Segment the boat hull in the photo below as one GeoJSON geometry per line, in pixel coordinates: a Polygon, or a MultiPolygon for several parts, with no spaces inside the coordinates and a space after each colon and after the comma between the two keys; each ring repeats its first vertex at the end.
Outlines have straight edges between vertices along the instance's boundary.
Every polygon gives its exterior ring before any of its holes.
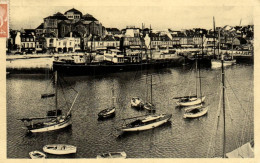
{"type": "Polygon", "coordinates": [[[181,102],[177,101],[176,104],[180,106],[191,106],[200,104],[204,102],[206,97],[207,96],[203,96],[201,99],[200,97],[193,101],[185,102],[181,102]]]}
{"type": "Polygon", "coordinates": [[[43,153],[39,151],[33,151],[29,153],[29,155],[31,158],[32,159],[45,159],[46,157],[47,156],[43,153]]]}
{"type": "MultiPolygon", "coordinates": [[[[220,68],[222,65],[221,60],[211,60],[211,64],[212,68],[220,68]]],[[[236,64],[236,60],[234,59],[230,61],[224,61],[223,65],[226,66],[230,66],[236,64]]]]}
{"type": "Polygon", "coordinates": [[[53,144],[51,145],[47,145],[43,147],[43,151],[50,154],[61,155],[71,154],[76,153],[77,148],[75,146],[62,144],[53,144]]]}
{"type": "Polygon", "coordinates": [[[189,113],[184,113],[183,119],[184,118],[197,118],[203,116],[208,112],[208,108],[203,108],[203,110],[195,114],[189,113]]]}
{"type": "Polygon", "coordinates": [[[122,128],[121,131],[128,132],[142,131],[151,129],[159,126],[169,121],[171,117],[171,115],[169,115],[159,121],[149,124],[141,126],[130,128],[122,128]]]}
{"type": "Polygon", "coordinates": [[[72,124],[70,117],[69,119],[62,122],[57,123],[52,125],[44,126],[41,128],[32,129],[28,129],[29,132],[36,133],[46,132],[53,131],[65,128],[71,125],[71,122],[72,124]]]}
{"type": "Polygon", "coordinates": [[[70,76],[77,75],[92,75],[103,74],[119,72],[132,71],[142,70],[149,69],[155,69],[171,67],[181,66],[183,61],[183,57],[177,57],[173,59],[158,60],[148,63],[135,63],[115,64],[110,64],[112,63],[104,64],[91,64],[87,65],[81,64],[75,64],[53,63],[53,70],[70,76]]]}
{"type": "Polygon", "coordinates": [[[126,159],[126,155],[127,156],[125,152],[108,152],[110,153],[106,153],[101,155],[97,155],[97,157],[95,158],[100,159],[126,159]]]}

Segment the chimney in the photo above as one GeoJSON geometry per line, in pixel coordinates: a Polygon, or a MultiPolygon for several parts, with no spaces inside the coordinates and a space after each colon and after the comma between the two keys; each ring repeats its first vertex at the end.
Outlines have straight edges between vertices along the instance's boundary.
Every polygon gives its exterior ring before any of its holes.
{"type": "Polygon", "coordinates": [[[72,32],[70,32],[70,38],[72,38],[72,32]]]}

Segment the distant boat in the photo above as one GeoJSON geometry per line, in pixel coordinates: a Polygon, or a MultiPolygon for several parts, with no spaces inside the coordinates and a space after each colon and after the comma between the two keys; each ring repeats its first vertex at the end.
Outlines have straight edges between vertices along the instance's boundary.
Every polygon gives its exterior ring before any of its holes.
{"type": "Polygon", "coordinates": [[[109,153],[104,153],[99,155],[98,154],[96,158],[99,159],[125,159],[127,155],[126,154],[125,152],[107,152],[109,153]]]}
{"type": "Polygon", "coordinates": [[[33,159],[45,159],[46,157],[47,156],[43,153],[39,151],[33,151],[29,153],[29,156],[33,159]]]}
{"type": "Polygon", "coordinates": [[[58,155],[63,155],[76,153],[77,147],[72,145],[60,144],[52,144],[50,145],[46,145],[43,147],[43,151],[47,153],[58,155]]]}
{"type": "MultiPolygon", "coordinates": [[[[223,58],[223,66],[230,66],[236,64],[236,59],[233,58],[233,47],[232,48],[232,52],[231,57],[226,57],[228,56],[224,57],[223,55],[221,56],[225,58],[223,58]]],[[[214,68],[221,68],[222,66],[222,59],[218,58],[219,59],[211,59],[211,67],[214,68]]],[[[218,40],[219,44],[218,49],[219,54],[218,54],[220,57],[220,30],[218,30],[218,40]]],[[[214,28],[214,32],[215,30],[215,19],[213,17],[214,28]]],[[[214,42],[214,50],[215,48],[215,40],[214,42]]],[[[215,49],[214,51],[214,58],[215,56],[215,49]]],[[[233,42],[232,45],[233,46],[233,42]]]]}
{"type": "Polygon", "coordinates": [[[138,97],[132,97],[131,101],[131,105],[132,107],[141,108],[143,107],[143,103],[144,104],[142,99],[138,97]]]}
{"type": "Polygon", "coordinates": [[[71,125],[71,111],[78,95],[78,91],[76,96],[67,114],[63,115],[60,109],[58,109],[57,89],[58,75],[56,70],[55,75],[55,94],[45,94],[45,95],[41,97],[43,98],[55,96],[55,110],[48,111],[47,116],[43,117],[38,117],[26,118],[18,119],[24,122],[30,122],[30,124],[25,123],[25,127],[28,131],[29,132],[35,133],[52,131],[61,129],[71,125]],[[37,120],[45,120],[42,122],[33,122],[37,120]]]}
{"type": "MultiPolygon", "coordinates": [[[[158,115],[139,116],[145,118],[140,118],[130,123],[123,126],[120,130],[126,132],[139,131],[148,130],[159,126],[169,121],[172,116],[172,114],[160,114],[158,115]]],[[[129,119],[133,119],[137,117],[132,117],[134,118],[126,118],[129,119]]],[[[125,118],[124,120],[126,120],[125,118]]]]}
{"type": "Polygon", "coordinates": [[[208,107],[207,107],[199,106],[201,107],[192,108],[194,109],[185,110],[185,112],[183,118],[197,118],[202,116],[206,114],[208,110],[208,107]]]}
{"type": "MultiPolygon", "coordinates": [[[[221,63],[222,65],[221,60],[216,59],[212,59],[211,62],[212,68],[221,68],[221,63]]],[[[223,65],[226,66],[230,66],[236,64],[236,59],[224,59],[224,61],[223,65]]]]}

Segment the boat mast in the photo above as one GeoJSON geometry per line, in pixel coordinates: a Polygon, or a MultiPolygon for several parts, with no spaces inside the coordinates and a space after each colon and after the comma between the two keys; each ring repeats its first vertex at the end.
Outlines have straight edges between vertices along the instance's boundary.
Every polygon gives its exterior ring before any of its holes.
{"type": "Polygon", "coordinates": [[[214,32],[213,36],[214,48],[213,47],[214,53],[213,54],[215,55],[213,56],[215,60],[216,57],[215,50],[216,45],[215,44],[215,19],[213,15],[213,28],[214,32]]]}
{"type": "Polygon", "coordinates": [[[152,36],[151,35],[151,23],[150,25],[150,60],[152,60],[152,56],[151,47],[152,36]]]}
{"type": "Polygon", "coordinates": [[[152,74],[151,76],[151,105],[152,103],[152,74]]]}
{"type": "Polygon", "coordinates": [[[196,55],[195,68],[195,72],[196,70],[195,76],[195,80],[196,94],[196,98],[198,96],[197,91],[198,87],[197,89],[197,82],[198,78],[197,80],[198,75],[196,74],[198,74],[197,69],[197,64],[198,54],[196,55]]]}
{"type": "Polygon", "coordinates": [[[225,155],[226,151],[225,153],[226,137],[226,130],[225,125],[226,127],[225,120],[225,83],[224,76],[225,78],[224,69],[224,57],[222,53],[221,57],[222,71],[222,90],[223,94],[222,99],[223,97],[222,101],[223,99],[223,121],[224,125],[223,132],[223,158],[225,158],[225,155]]]}
{"type": "Polygon", "coordinates": [[[57,71],[55,71],[55,103],[56,115],[57,118],[58,107],[58,105],[57,92],[58,92],[57,89],[58,75],[57,71]]]}

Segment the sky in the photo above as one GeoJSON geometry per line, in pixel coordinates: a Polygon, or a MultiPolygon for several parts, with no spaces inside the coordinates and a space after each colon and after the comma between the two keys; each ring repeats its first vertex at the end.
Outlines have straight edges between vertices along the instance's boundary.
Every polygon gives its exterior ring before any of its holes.
{"type": "Polygon", "coordinates": [[[10,6],[10,29],[18,29],[35,28],[43,22],[43,18],[54,14],[58,12],[64,13],[66,11],[72,8],[78,9],[80,11],[84,14],[91,14],[102,23],[103,26],[108,27],[113,27],[122,29],[129,25],[141,28],[143,22],[147,28],[151,25],[153,29],[161,30],[170,28],[175,30],[195,28],[204,28],[209,29],[213,28],[213,15],[215,18],[216,26],[232,25],[230,26],[240,25],[240,20],[242,25],[254,24],[254,9],[255,1],[228,0],[222,1],[212,1],[199,0],[194,3],[196,1],[188,0],[171,0],[124,0],[72,0],[69,1],[65,0],[43,0],[39,1],[33,0],[12,0],[10,6]]]}

